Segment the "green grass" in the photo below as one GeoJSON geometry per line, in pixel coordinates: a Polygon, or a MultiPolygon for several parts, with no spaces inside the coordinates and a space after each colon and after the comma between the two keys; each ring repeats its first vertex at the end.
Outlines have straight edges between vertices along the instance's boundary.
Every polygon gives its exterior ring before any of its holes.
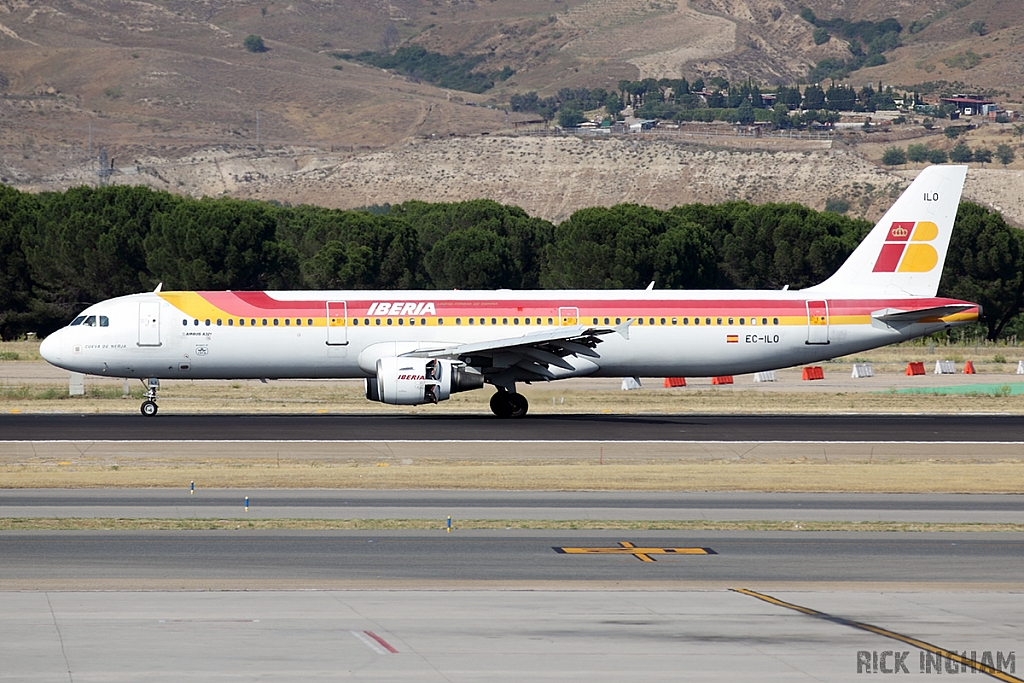
{"type": "Polygon", "coordinates": [[[957,386],[900,389],[893,392],[899,394],[925,394],[948,395],[983,396],[1009,396],[1024,395],[1024,383],[1017,383],[1013,384],[977,384],[957,386]]]}

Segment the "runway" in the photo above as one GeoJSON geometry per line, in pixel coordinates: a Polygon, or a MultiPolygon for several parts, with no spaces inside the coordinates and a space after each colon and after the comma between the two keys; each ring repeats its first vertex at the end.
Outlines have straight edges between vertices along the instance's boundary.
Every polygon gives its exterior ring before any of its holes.
{"type": "Polygon", "coordinates": [[[418,441],[679,442],[772,442],[981,443],[1024,444],[1024,415],[581,415],[538,415],[519,420],[503,420],[481,415],[390,416],[376,415],[162,415],[146,419],[140,415],[10,414],[0,416],[0,441],[249,441],[418,441]]]}
{"type": "Polygon", "coordinates": [[[193,495],[186,489],[40,489],[0,490],[0,518],[232,519],[401,519],[444,520],[451,515],[457,527],[460,520],[592,520],[665,521],[672,520],[963,523],[1024,524],[1024,495],[923,494],[879,494],[706,492],[578,492],[496,491],[295,490],[283,489],[246,490],[200,489],[193,495]]]}
{"type": "Polygon", "coordinates": [[[876,584],[883,588],[901,584],[992,585],[1021,585],[1024,534],[948,533],[914,534],[803,532],[526,531],[522,530],[445,531],[430,532],[268,532],[242,530],[229,532],[3,532],[3,555],[0,559],[0,588],[175,588],[183,585],[215,589],[250,588],[422,587],[456,589],[482,584],[524,589],[536,585],[594,588],[635,585],[662,588],[692,584],[725,587],[744,584],[769,585],[876,584]],[[654,554],[652,563],[623,550],[623,543],[652,549],[707,548],[710,554],[654,554]],[[555,549],[594,548],[594,554],[566,554],[555,549]]]}

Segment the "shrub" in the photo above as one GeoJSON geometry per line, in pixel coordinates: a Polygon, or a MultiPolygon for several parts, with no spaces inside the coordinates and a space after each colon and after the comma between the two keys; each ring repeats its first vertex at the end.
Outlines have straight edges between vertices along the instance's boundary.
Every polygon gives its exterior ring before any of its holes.
{"type": "Polygon", "coordinates": [[[250,52],[256,53],[260,53],[264,52],[268,49],[265,45],[263,40],[260,36],[249,34],[243,42],[244,47],[250,52]]]}

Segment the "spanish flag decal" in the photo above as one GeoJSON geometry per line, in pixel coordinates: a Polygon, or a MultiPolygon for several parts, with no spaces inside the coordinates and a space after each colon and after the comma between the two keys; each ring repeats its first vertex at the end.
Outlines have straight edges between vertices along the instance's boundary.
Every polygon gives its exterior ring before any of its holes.
{"type": "Polygon", "coordinates": [[[727,343],[738,343],[739,339],[738,335],[727,335],[727,343]]]}

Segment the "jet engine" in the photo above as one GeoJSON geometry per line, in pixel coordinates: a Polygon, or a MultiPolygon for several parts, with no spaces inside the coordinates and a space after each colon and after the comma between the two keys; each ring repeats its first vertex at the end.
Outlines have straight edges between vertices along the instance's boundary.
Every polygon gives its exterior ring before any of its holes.
{"type": "Polygon", "coordinates": [[[456,361],[410,357],[385,357],[376,361],[376,377],[365,380],[367,399],[394,405],[415,405],[446,400],[454,393],[482,388],[484,384],[483,375],[476,370],[456,361]]]}

